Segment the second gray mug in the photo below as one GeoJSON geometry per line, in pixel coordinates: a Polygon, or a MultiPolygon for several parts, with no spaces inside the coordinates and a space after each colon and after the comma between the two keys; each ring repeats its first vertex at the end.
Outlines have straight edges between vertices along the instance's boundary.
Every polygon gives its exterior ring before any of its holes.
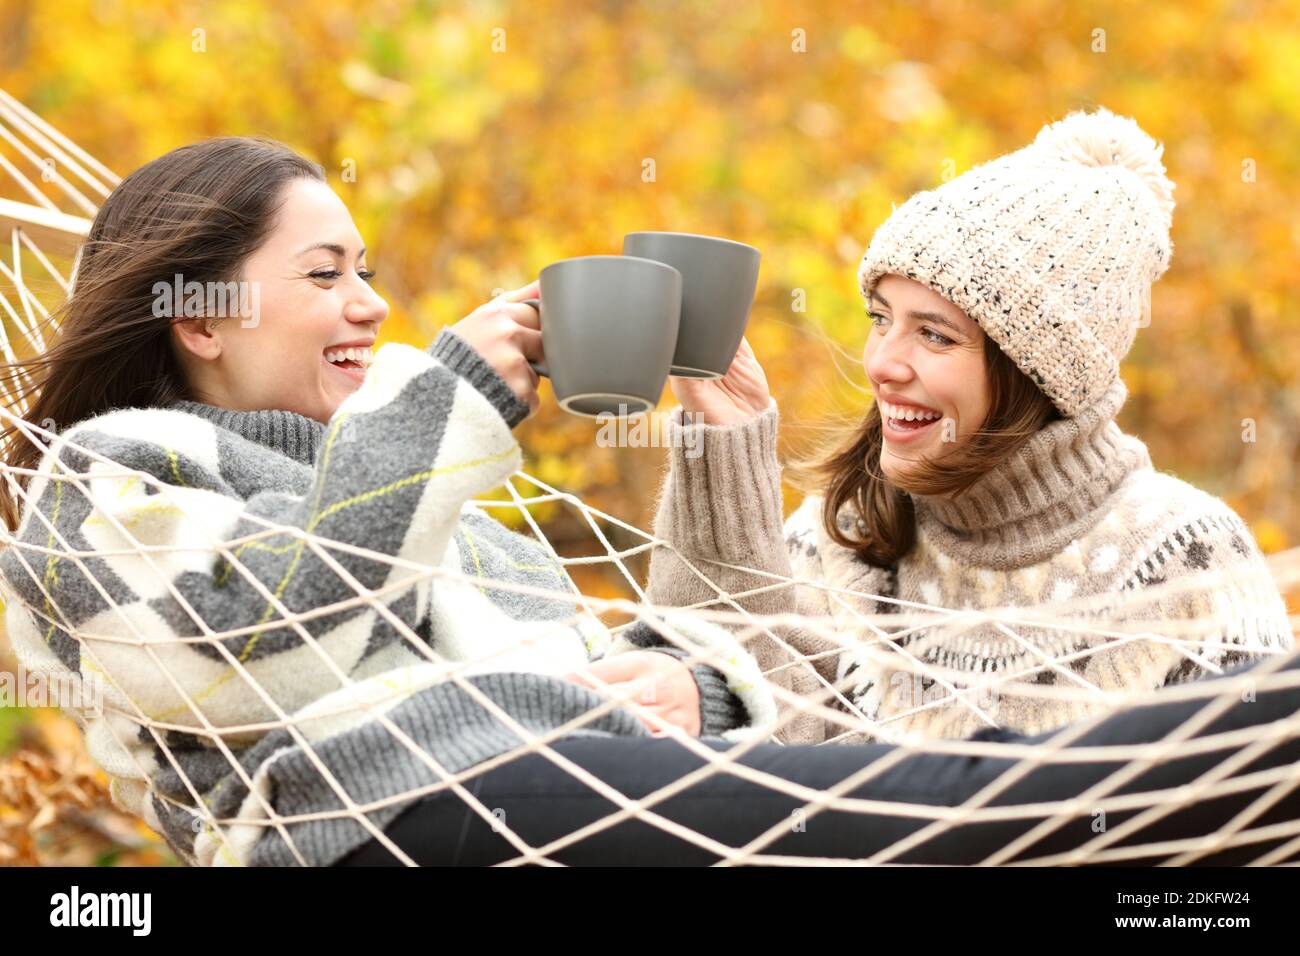
{"type": "Polygon", "coordinates": [[[660,261],[676,269],[682,274],[682,300],[680,321],[670,374],[689,378],[716,379],[726,374],[743,338],[757,285],[761,254],[755,247],[728,239],[686,233],[641,231],[630,233],[624,238],[623,255],[660,261]]]}

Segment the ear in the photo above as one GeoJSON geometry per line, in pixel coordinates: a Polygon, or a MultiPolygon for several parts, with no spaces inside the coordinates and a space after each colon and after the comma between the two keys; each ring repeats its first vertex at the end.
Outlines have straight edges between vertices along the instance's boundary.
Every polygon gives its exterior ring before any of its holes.
{"type": "Polygon", "coordinates": [[[222,350],[222,343],[219,331],[219,323],[208,317],[190,317],[175,320],[172,324],[173,334],[178,344],[185,352],[201,359],[212,360],[218,357],[222,350]]]}

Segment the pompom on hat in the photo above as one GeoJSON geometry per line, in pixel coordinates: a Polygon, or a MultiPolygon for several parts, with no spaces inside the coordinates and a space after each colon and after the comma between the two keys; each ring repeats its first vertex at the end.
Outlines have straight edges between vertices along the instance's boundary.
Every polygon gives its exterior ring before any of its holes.
{"type": "Polygon", "coordinates": [[[1119,365],[1149,313],[1151,285],[1167,270],[1173,250],[1170,235],[1174,188],[1161,161],[1163,149],[1132,120],[1100,107],[1091,113],[1077,111],[1043,127],[1030,145],[977,166],[934,189],[916,193],[894,211],[875,233],[858,270],[861,293],[868,297],[883,274],[896,273],[927,285],[967,313],[1042,390],[1065,417],[1074,417],[1103,398],[1119,378],[1119,365]]]}

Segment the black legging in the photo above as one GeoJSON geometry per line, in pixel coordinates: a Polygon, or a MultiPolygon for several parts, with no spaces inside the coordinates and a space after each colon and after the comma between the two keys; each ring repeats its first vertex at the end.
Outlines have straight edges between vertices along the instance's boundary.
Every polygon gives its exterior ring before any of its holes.
{"type": "MultiPolygon", "coordinates": [[[[739,848],[780,821],[785,833],[756,851],[760,854],[863,859],[933,822],[883,813],[824,810],[804,817],[794,815],[806,802],[721,771],[652,806],[653,812],[729,846],[739,848]]],[[[541,754],[529,753],[471,779],[465,787],[529,846],[539,847],[620,809],[541,754]]],[[[486,865],[516,858],[519,851],[457,795],[445,790],[416,802],[388,825],[384,832],[419,865],[486,865]]],[[[550,746],[629,798],[640,798],[703,765],[704,760],[667,738],[568,737],[550,746]]],[[[959,805],[1017,762],[1017,757],[981,757],[917,752],[844,795],[852,797],[938,806],[959,805]]],[[[718,862],[720,856],[649,823],[629,818],[549,855],[549,859],[568,865],[697,865],[718,862]]],[[[749,750],[738,762],[814,789],[826,789],[895,750],[895,745],[761,745],[749,750]]],[[[973,865],[1039,824],[1042,817],[954,824],[889,862],[973,865]]],[[[1123,708],[1069,746],[1129,745],[1158,741],[1218,696],[1123,708]]],[[[1129,762],[1119,757],[1102,762],[1042,764],[988,803],[995,806],[1057,801],[1078,795],[1129,762]]],[[[1123,847],[1211,834],[1268,788],[1264,787],[1189,803],[1112,845],[1123,847]]],[[[1235,697],[1232,706],[1195,736],[1203,736],[1284,719],[1300,711],[1300,687],[1260,691],[1253,701],[1235,697]]],[[[1160,760],[1113,794],[1148,792],[1190,783],[1241,748],[1224,749],[1160,760]]],[[[1077,847],[1097,836],[1095,814],[1083,811],[1021,851],[1017,858],[1031,859],[1077,847]]],[[[1300,736],[1292,732],[1232,775],[1300,762],[1300,736]]],[[[1231,865],[1250,862],[1292,837],[1219,850],[1196,861],[1200,864],[1231,865]]],[[[1300,818],[1300,797],[1294,789],[1246,826],[1250,829],[1300,818]]],[[[371,840],[337,865],[400,865],[400,861],[377,840],[371,840]]],[[[973,738],[1038,744],[1059,731],[1029,737],[988,729],[973,738]]],[[[1107,830],[1143,811],[1139,809],[1106,814],[1107,830]]],[[[1151,865],[1169,856],[1150,854],[1122,861],[1127,865],[1151,865]]],[[[720,752],[733,746],[714,737],[700,742],[720,752]]],[[[1281,671],[1300,670],[1300,654],[1291,654],[1281,671]]]]}

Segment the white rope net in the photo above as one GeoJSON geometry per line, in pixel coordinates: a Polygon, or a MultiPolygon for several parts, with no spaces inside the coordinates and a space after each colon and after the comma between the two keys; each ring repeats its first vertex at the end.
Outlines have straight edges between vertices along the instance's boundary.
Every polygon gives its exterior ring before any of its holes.
{"type": "MultiPolygon", "coordinates": [[[[671,544],[520,471],[504,484],[508,499],[470,502],[488,514],[514,513],[555,564],[561,585],[543,588],[421,565],[244,514],[263,529],[249,536],[211,541],[211,549],[263,596],[275,616],[254,629],[213,631],[157,566],[174,549],[144,544],[112,514],[103,517],[194,618],[196,633],[179,637],[143,632],[128,613],[110,634],[79,629],[51,591],[59,570],[73,566],[94,582],[87,565],[105,553],[72,546],[37,509],[31,515],[49,530],[47,546],[35,546],[6,531],[0,547],[20,549],[45,605],[26,607],[42,631],[63,628],[80,644],[82,673],[111,679],[113,651],[126,645],[146,655],[163,675],[172,646],[202,641],[226,661],[231,679],[246,682],[274,718],[217,726],[209,720],[194,688],[169,680],[187,712],[174,720],[151,715],[126,693],[108,694],[103,706],[124,754],[134,753],[123,727],[143,728],[176,771],[207,837],[222,842],[235,819],[216,817],[167,744],[170,732],[202,738],[261,804],[259,826],[275,829],[302,863],[290,826],[300,819],[279,813],[237,757],[238,744],[281,729],[306,753],[342,807],[335,815],[353,820],[403,864],[415,862],[368,814],[418,797],[449,793],[510,844],[505,864],[557,864],[565,849],[632,819],[732,864],[838,865],[897,864],[928,843],[987,824],[1005,834],[968,861],[983,864],[1198,863],[1235,849],[1239,863],[1284,864],[1300,859],[1300,819],[1277,811],[1294,803],[1300,772],[1295,760],[1265,760],[1298,740],[1300,712],[1234,729],[1215,729],[1217,720],[1246,701],[1289,690],[1300,697],[1300,670],[1285,667],[1295,656],[1285,650],[1236,675],[1169,686],[1136,702],[1197,703],[1173,728],[1136,744],[1078,745],[1127,702],[1084,678],[1076,662],[1134,641],[1166,645],[1217,673],[1212,651],[1227,648],[1212,617],[1165,622],[1158,630],[1116,625],[1122,614],[1179,593],[1232,588],[1237,582],[1226,573],[1187,575],[1165,585],[1117,594],[1103,611],[1086,597],[1042,607],[944,608],[731,566],[765,583],[735,594],[717,588],[718,564],[679,553],[671,544]],[[661,730],[699,757],[699,767],[646,794],[628,796],[554,749],[554,744],[616,708],[627,708],[653,724],[657,716],[636,696],[606,686],[604,704],[545,734],[533,733],[504,710],[471,680],[491,659],[450,660],[392,613],[387,602],[395,591],[435,579],[574,603],[573,624],[598,618],[613,636],[642,619],[691,655],[686,662],[726,665],[672,625],[671,613],[685,613],[724,628],[747,647],[762,639],[789,652],[786,665],[815,678],[816,692],[794,694],[772,669],[766,675],[783,713],[773,736],[711,747],[660,722],[661,730]],[[433,679],[453,683],[520,737],[521,746],[465,769],[450,771],[377,707],[373,716],[437,782],[377,801],[357,801],[316,754],[319,743],[227,646],[242,634],[288,628],[344,686],[354,683],[304,625],[319,616],[367,607],[391,624],[409,646],[433,666],[433,679]],[[568,833],[532,844],[474,790],[477,777],[525,755],[538,755],[609,801],[610,811],[568,833]],[[778,740],[788,724],[810,713],[830,725],[826,747],[867,739],[899,743],[829,787],[811,787],[744,762],[747,754],[778,740]],[[719,774],[789,798],[771,824],[739,845],[729,845],[662,812],[671,798],[719,774]],[[1005,694],[1056,699],[1075,708],[1080,718],[1035,741],[900,737],[896,723],[928,710],[974,714],[981,726],[998,727],[993,701],[1005,694]],[[355,597],[344,603],[294,612],[238,559],[244,545],[270,539],[305,549],[354,586],[355,597]],[[923,753],[999,761],[999,770],[959,800],[911,800],[871,794],[870,784],[923,753]],[[836,655],[845,650],[916,683],[915,705],[874,721],[853,704],[853,673],[828,681],[800,649],[797,635],[813,635],[836,655]],[[910,821],[907,832],[865,853],[800,854],[796,838],[825,815],[910,821]],[[717,597],[684,609],[651,603],[633,568],[657,548],[672,551],[717,597]],[[1023,669],[971,676],[934,664],[927,651],[972,633],[1002,639],[1023,649],[1023,669]],[[1102,763],[1108,768],[1083,788],[1060,794],[1047,785],[1033,802],[1007,799],[1025,779],[1059,768],[1102,763]],[[748,598],[792,593],[796,586],[821,591],[836,613],[828,617],[750,612],[748,598]],[[585,552],[561,554],[553,547],[535,512],[559,506],[591,532],[585,552]],[[359,585],[337,558],[357,554],[405,572],[400,581],[377,591],[359,585]],[[1210,807],[1215,825],[1190,836],[1162,832],[1160,822],[1193,806],[1210,807]],[[582,593],[570,572],[581,566],[606,570],[623,594],[613,598],[582,593]],[[1199,757],[1213,758],[1174,786],[1142,786],[1148,770],[1199,757]],[[1067,829],[1076,835],[1063,850],[1049,838],[1067,829]],[[1066,652],[1042,635],[1073,635],[1066,652]],[[1228,812],[1220,800],[1249,795],[1228,812]],[[1034,681],[1045,672],[1061,676],[1053,684],[1034,681]]],[[[8,254],[0,264],[0,348],[8,362],[43,351],[55,328],[48,309],[68,290],[73,257],[97,205],[119,179],[13,98],[0,91],[0,165],[21,198],[0,198],[0,226],[9,236],[8,254]]],[[[96,478],[140,480],[179,508],[172,486],[73,443],[94,464],[96,478]]],[[[41,448],[68,441],[13,401],[0,415],[41,448]]],[[[1269,571],[1283,592],[1300,582],[1300,548],[1271,557],[1269,571]]],[[[56,468],[46,476],[68,495],[89,495],[85,476],[56,468]]],[[[5,483],[22,504],[30,493],[18,480],[38,473],[3,465],[5,483]]],[[[393,694],[418,691],[395,674],[393,694]]],[[[104,602],[119,611],[107,588],[95,585],[104,602]]]]}

